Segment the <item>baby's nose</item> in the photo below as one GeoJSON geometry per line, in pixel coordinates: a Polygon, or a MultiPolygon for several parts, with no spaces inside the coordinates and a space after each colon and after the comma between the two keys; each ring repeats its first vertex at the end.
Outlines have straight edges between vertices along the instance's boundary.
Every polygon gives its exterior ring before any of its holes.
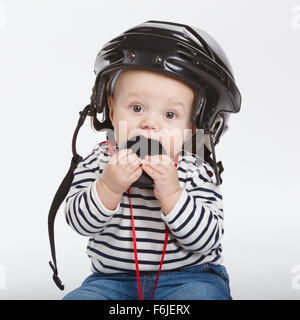
{"type": "Polygon", "coordinates": [[[158,131],[156,127],[155,129],[155,126],[151,126],[147,125],[145,126],[143,126],[142,129],[149,131],[158,131]]]}
{"type": "Polygon", "coordinates": [[[151,117],[146,118],[148,119],[144,119],[141,123],[141,128],[148,131],[155,131],[155,132],[159,131],[159,124],[152,118],[151,120],[151,117]]]}

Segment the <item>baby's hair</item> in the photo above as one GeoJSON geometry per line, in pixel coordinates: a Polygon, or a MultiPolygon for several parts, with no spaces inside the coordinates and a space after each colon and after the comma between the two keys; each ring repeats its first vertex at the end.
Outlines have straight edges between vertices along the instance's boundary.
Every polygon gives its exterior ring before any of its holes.
{"type": "MultiPolygon", "coordinates": [[[[107,98],[110,94],[111,83],[115,75],[119,70],[115,70],[117,71],[112,72],[109,77],[106,85],[106,92],[107,98]]],[[[112,97],[114,94],[114,92],[112,92],[112,97]]]]}

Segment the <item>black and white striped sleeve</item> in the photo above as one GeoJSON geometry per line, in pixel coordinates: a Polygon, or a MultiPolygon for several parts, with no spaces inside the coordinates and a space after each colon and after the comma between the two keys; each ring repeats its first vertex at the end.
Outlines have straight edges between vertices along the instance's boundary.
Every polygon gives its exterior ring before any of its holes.
{"type": "Polygon", "coordinates": [[[223,217],[222,198],[219,186],[216,185],[216,179],[214,173],[212,177],[208,175],[207,170],[214,171],[209,166],[203,163],[201,167],[196,169],[189,176],[186,184],[187,188],[183,189],[181,196],[172,210],[167,216],[162,215],[162,219],[166,222],[172,234],[183,248],[191,252],[195,252],[203,254],[207,254],[213,249],[218,247],[222,236],[224,232],[223,227],[223,217]]]}
{"type": "Polygon", "coordinates": [[[115,213],[119,208],[119,204],[116,209],[112,211],[107,209],[102,203],[98,195],[96,188],[96,184],[99,179],[102,172],[99,170],[99,163],[101,155],[101,151],[98,147],[88,156],[81,162],[78,165],[74,172],[74,178],[72,182],[71,187],[65,202],[65,214],[66,220],[70,227],[80,234],[86,236],[92,236],[101,233],[115,213]]]}

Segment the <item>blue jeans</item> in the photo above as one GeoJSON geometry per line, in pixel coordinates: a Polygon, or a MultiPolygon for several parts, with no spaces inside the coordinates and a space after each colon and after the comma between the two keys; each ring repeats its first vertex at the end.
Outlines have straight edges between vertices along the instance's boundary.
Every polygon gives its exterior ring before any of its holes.
{"type": "MultiPolygon", "coordinates": [[[[187,268],[180,271],[161,271],[153,300],[231,300],[229,281],[228,275],[224,266],[205,263],[197,266],[187,268]]],[[[133,272],[131,273],[112,274],[94,273],[86,278],[80,287],[72,291],[65,296],[63,300],[138,300],[137,275],[133,272]]],[[[155,272],[140,272],[141,287],[143,300],[147,300],[151,299],[157,273],[155,272]]]]}

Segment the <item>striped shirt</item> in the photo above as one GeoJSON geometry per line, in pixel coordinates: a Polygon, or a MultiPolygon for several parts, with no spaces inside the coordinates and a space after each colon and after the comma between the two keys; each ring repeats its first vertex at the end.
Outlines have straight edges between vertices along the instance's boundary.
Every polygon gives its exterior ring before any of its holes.
{"type": "MultiPolygon", "coordinates": [[[[223,260],[221,255],[222,249],[220,242],[223,232],[223,219],[222,198],[213,169],[196,155],[182,150],[179,155],[177,169],[180,186],[183,190],[180,197],[171,212],[165,216],[162,212],[160,203],[154,196],[153,187],[140,188],[136,187],[130,187],[130,194],[135,224],[139,271],[158,271],[163,250],[165,235],[165,224],[168,228],[169,234],[162,270],[176,270],[204,263],[220,264],[223,260]]],[[[121,200],[115,210],[108,210],[101,201],[96,190],[96,183],[100,179],[104,168],[111,158],[107,145],[98,145],[77,167],[74,172],[74,178],[65,203],[65,214],[66,220],[70,227],[83,236],[88,236],[87,254],[91,260],[91,268],[93,272],[114,273],[133,272],[135,268],[130,205],[128,191],[124,192],[121,200]]]]}

